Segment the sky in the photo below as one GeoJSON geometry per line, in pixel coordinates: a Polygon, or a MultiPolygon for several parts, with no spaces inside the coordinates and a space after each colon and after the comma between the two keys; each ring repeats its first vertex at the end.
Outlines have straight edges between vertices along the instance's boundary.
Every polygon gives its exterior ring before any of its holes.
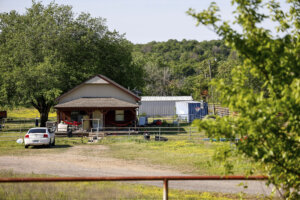
{"type": "MultiPolygon", "coordinates": [[[[94,17],[106,18],[106,24],[110,30],[115,30],[122,34],[130,41],[134,43],[147,43],[153,41],[165,41],[172,39],[182,40],[182,39],[203,41],[208,40],[219,39],[217,35],[206,27],[204,26],[200,26],[196,27],[196,20],[186,14],[186,11],[190,8],[196,9],[197,12],[207,8],[212,0],[55,0],[57,4],[72,5],[74,13],[78,14],[82,12],[88,12],[94,17]]],[[[0,0],[0,12],[8,12],[12,10],[16,10],[20,13],[24,13],[27,8],[31,7],[31,0],[0,0]]],[[[221,10],[221,15],[223,19],[233,21],[232,11],[235,9],[231,6],[231,0],[215,0],[221,10]]],[[[49,4],[52,0],[40,0],[45,5],[49,4]]]]}

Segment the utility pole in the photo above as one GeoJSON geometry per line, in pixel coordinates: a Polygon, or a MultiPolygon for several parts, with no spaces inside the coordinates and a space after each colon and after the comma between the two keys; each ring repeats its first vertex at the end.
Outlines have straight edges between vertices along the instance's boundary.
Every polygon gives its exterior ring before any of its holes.
{"type": "Polygon", "coordinates": [[[165,97],[166,94],[165,89],[166,91],[166,86],[165,88],[166,84],[166,69],[164,66],[163,71],[164,69],[163,73],[164,71],[163,80],[163,94],[165,97]]]}
{"type": "MultiPolygon", "coordinates": [[[[214,100],[212,86],[210,83],[211,96],[212,98],[213,111],[213,115],[215,115],[215,109],[214,100]]],[[[209,68],[210,82],[212,80],[211,69],[211,63],[209,60],[209,68]]]]}

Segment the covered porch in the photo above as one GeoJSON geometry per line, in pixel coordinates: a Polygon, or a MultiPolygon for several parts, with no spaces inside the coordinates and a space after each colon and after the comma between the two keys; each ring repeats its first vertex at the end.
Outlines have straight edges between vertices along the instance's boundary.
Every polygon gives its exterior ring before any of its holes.
{"type": "Polygon", "coordinates": [[[118,99],[112,98],[80,98],[75,100],[64,103],[59,104],[54,107],[57,109],[57,120],[60,124],[61,121],[70,122],[79,126],[82,130],[89,131],[96,130],[101,130],[105,127],[124,127],[135,126],[136,122],[136,110],[138,107],[138,105],[126,102],[118,99]]]}

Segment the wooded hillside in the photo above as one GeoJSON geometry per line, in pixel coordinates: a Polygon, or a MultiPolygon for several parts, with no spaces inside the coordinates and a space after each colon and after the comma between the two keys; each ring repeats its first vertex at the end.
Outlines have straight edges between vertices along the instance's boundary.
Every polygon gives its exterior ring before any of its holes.
{"type": "Polygon", "coordinates": [[[210,80],[209,66],[211,66],[211,74],[212,78],[225,77],[228,82],[230,81],[230,72],[233,66],[237,65],[238,61],[238,57],[235,52],[231,51],[230,48],[226,47],[223,41],[217,40],[199,42],[195,40],[184,40],[180,41],[174,40],[169,40],[166,42],[155,42],[155,41],[145,44],[136,44],[134,47],[133,56],[136,62],[138,62],[144,67],[145,73],[145,86],[142,95],[193,95],[194,99],[202,99],[201,94],[210,88],[208,84],[210,80]]]}

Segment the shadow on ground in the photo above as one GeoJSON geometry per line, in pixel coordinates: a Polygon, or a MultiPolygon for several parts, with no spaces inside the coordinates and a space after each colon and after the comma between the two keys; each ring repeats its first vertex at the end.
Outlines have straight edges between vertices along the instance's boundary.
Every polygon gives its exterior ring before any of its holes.
{"type": "Polygon", "coordinates": [[[30,148],[37,149],[54,149],[67,148],[74,147],[71,145],[66,145],[68,144],[60,145],[59,144],[54,146],[49,147],[41,146],[30,146],[30,148]]]}

